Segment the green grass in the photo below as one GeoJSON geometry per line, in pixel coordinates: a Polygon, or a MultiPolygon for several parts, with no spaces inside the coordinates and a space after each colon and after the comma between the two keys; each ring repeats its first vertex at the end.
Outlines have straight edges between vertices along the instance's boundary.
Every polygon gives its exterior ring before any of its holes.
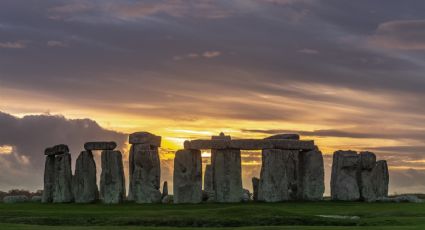
{"type": "Polygon", "coordinates": [[[331,229],[425,229],[425,204],[419,204],[403,203],[399,204],[389,203],[380,203],[334,202],[326,201],[322,202],[293,202],[272,204],[268,203],[224,204],[178,205],[140,205],[129,203],[118,205],[91,204],[87,205],[71,204],[38,204],[34,203],[18,204],[0,204],[0,229],[59,229],[63,230],[114,229],[124,230],[129,229],[177,229],[182,230],[203,227],[203,229],[216,229],[225,227],[231,229],[331,229]],[[332,215],[357,216],[361,218],[354,220],[317,217],[319,215],[332,215]]]}

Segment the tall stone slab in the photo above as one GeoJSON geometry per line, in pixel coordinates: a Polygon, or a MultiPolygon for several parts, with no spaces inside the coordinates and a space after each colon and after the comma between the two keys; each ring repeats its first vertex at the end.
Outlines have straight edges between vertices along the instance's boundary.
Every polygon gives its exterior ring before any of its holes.
{"type": "Polygon", "coordinates": [[[125,198],[125,181],[123,168],[122,155],[120,151],[104,150],[106,151],[102,151],[101,158],[101,163],[102,169],[100,181],[100,197],[103,203],[110,204],[114,204],[121,203],[125,198]]]}
{"type": "Polygon", "coordinates": [[[95,202],[98,198],[98,188],[96,182],[96,165],[91,151],[82,151],[76,161],[74,177],[73,178],[73,188],[74,198],[76,203],[90,203],[95,202]]]}
{"type": "Polygon", "coordinates": [[[55,161],[54,165],[55,169],[54,176],[55,179],[53,195],[53,203],[68,203],[73,201],[72,182],[71,160],[71,156],[68,152],[64,154],[58,155],[55,157],[55,161]]]}
{"type": "Polygon", "coordinates": [[[258,191],[259,187],[260,179],[256,177],[254,177],[252,178],[253,192],[253,199],[254,201],[258,201],[258,191]]]}
{"type": "Polygon", "coordinates": [[[331,180],[331,196],[332,200],[351,201],[355,201],[360,199],[360,189],[358,181],[358,170],[360,162],[360,158],[355,151],[336,151],[333,156],[333,160],[331,180]]]}
{"type": "Polygon", "coordinates": [[[373,176],[373,169],[375,168],[376,162],[376,155],[370,152],[361,152],[359,155],[360,161],[358,173],[358,179],[360,190],[360,199],[366,201],[371,202],[376,200],[377,199],[375,191],[376,185],[373,176]]]}
{"type": "Polygon", "coordinates": [[[161,175],[160,162],[158,149],[159,148],[144,144],[133,144],[131,150],[132,166],[130,166],[130,173],[132,174],[130,187],[133,200],[139,203],[157,203],[161,202],[160,181],[160,173],[161,175]]]}
{"type": "Polygon", "coordinates": [[[223,203],[236,202],[240,202],[242,199],[243,193],[241,173],[241,153],[239,149],[211,149],[212,157],[213,184],[213,188],[215,195],[215,201],[223,203]]]}
{"type": "Polygon", "coordinates": [[[299,160],[298,179],[299,180],[298,187],[298,199],[300,200],[313,201],[322,200],[325,189],[324,180],[324,167],[323,156],[318,148],[310,151],[304,151],[300,152],[299,156],[299,160]]]}
{"type": "Polygon", "coordinates": [[[384,159],[379,161],[378,160],[372,172],[372,177],[374,181],[376,186],[375,191],[376,196],[378,199],[388,197],[389,176],[388,167],[387,163],[384,159]]]}
{"type": "Polygon", "coordinates": [[[176,152],[174,163],[174,180],[173,184],[174,198],[174,203],[198,203],[202,202],[202,167],[201,150],[180,150],[176,152]]]}
{"type": "Polygon", "coordinates": [[[212,192],[213,190],[213,182],[212,167],[209,163],[208,165],[206,165],[204,177],[204,190],[208,192],[212,192]]]}
{"type": "Polygon", "coordinates": [[[42,202],[45,203],[49,203],[53,201],[53,193],[55,185],[55,156],[53,155],[50,155],[46,156],[45,166],[44,177],[44,188],[42,198],[42,202]]]}
{"type": "Polygon", "coordinates": [[[297,179],[298,157],[298,151],[277,149],[264,149],[262,152],[262,166],[260,176],[260,181],[258,191],[258,200],[268,202],[278,202],[296,199],[297,193],[297,179]]]}

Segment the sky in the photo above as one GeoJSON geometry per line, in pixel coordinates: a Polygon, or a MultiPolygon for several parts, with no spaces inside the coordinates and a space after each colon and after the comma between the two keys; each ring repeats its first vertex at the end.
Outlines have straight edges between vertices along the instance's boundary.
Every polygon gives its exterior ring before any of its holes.
{"type": "MultiPolygon", "coordinates": [[[[56,144],[69,144],[74,162],[86,141],[99,140],[113,140],[118,143],[127,165],[128,155],[127,134],[137,131],[148,131],[162,136],[162,179],[171,182],[174,151],[181,148],[184,140],[210,137],[222,131],[235,138],[262,138],[278,133],[298,133],[306,140],[314,140],[324,154],[325,163],[326,191],[329,195],[329,179],[333,152],[340,149],[375,152],[379,160],[387,159],[390,170],[390,193],[425,193],[425,7],[422,0],[189,0],[0,0],[0,190],[19,188],[34,190],[41,189],[44,163],[43,148],[56,144]]],[[[244,187],[251,189],[251,176],[259,176],[261,161],[259,152],[243,152],[243,175],[244,187]]],[[[208,163],[208,153],[204,153],[204,163],[208,163]]],[[[99,175],[99,153],[96,153],[99,175]]]]}

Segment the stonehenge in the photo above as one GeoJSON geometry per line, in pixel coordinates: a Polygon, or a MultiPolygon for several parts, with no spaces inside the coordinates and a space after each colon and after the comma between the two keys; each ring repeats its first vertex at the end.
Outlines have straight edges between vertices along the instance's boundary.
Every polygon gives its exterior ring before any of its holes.
{"type": "MultiPolygon", "coordinates": [[[[209,139],[188,140],[184,142],[184,148],[175,152],[173,178],[173,193],[169,195],[168,182],[164,182],[162,192],[160,191],[161,175],[161,164],[159,152],[161,145],[161,137],[147,132],[137,132],[129,135],[130,150],[128,162],[129,176],[128,196],[126,196],[123,156],[121,152],[116,150],[117,144],[113,142],[86,142],[76,161],[74,175],[71,170],[71,156],[68,146],[63,144],[53,146],[45,149],[44,191],[40,200],[44,203],[92,203],[100,201],[106,204],[119,204],[126,200],[138,203],[198,203],[205,202],[230,203],[254,201],[263,202],[279,202],[299,200],[304,201],[322,201],[325,188],[323,154],[313,141],[300,139],[299,134],[279,134],[261,139],[235,139],[222,133],[209,139]],[[260,176],[252,178],[252,193],[242,187],[242,163],[241,150],[260,150],[262,158],[260,176]],[[99,186],[97,185],[96,164],[92,151],[101,151],[101,169],[99,186]],[[207,164],[203,176],[201,150],[211,150],[211,163],[207,164]]],[[[336,151],[333,156],[331,183],[331,200],[372,202],[384,200],[388,197],[389,172],[387,163],[384,159],[377,161],[375,154],[370,152],[336,151]]]]}
{"type": "Polygon", "coordinates": [[[336,151],[333,156],[333,160],[331,180],[331,196],[332,200],[353,201],[361,200],[362,201],[372,202],[384,198],[388,196],[388,188],[389,180],[388,167],[386,161],[376,161],[376,157],[374,153],[368,152],[362,152],[358,153],[354,151],[336,151]]]}
{"type": "Polygon", "coordinates": [[[162,195],[160,191],[160,173],[161,175],[160,163],[158,147],[160,147],[161,141],[161,137],[145,132],[138,132],[130,135],[129,137],[129,141],[132,145],[130,150],[129,163],[129,176],[130,180],[129,191],[129,200],[133,200],[137,203],[160,203],[162,195]]]}

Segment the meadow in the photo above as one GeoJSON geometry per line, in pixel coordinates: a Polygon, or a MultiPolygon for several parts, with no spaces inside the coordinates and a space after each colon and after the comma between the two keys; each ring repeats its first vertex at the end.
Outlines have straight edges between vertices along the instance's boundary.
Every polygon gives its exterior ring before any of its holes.
{"type": "Polygon", "coordinates": [[[130,203],[118,205],[90,204],[46,204],[34,203],[12,204],[0,204],[0,229],[6,230],[11,229],[19,229],[30,230],[41,229],[48,230],[52,229],[71,230],[106,229],[118,229],[122,230],[139,229],[153,230],[166,229],[177,229],[181,230],[190,229],[286,229],[386,229],[425,229],[425,204],[407,203],[378,203],[338,202],[323,201],[319,202],[254,203],[225,204],[173,205],[174,204],[165,205],[161,204],[141,205],[130,203]]]}

